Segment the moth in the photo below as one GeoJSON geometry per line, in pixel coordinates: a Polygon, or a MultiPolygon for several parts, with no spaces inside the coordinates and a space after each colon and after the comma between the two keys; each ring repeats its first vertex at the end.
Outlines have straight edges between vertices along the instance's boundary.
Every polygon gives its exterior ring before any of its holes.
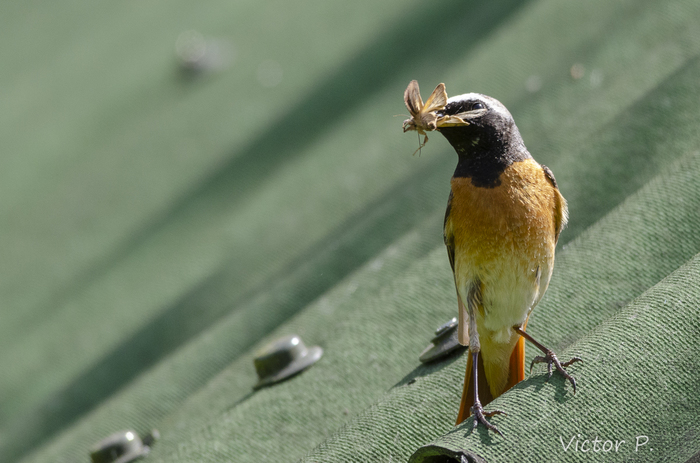
{"type": "Polygon", "coordinates": [[[411,117],[403,122],[403,129],[404,133],[408,131],[417,131],[419,135],[424,135],[424,140],[420,145],[416,152],[420,150],[428,141],[428,137],[426,131],[432,131],[444,126],[467,125],[469,124],[457,116],[439,116],[438,113],[444,109],[447,102],[447,96],[444,83],[438,84],[424,104],[421,97],[418,82],[413,79],[409,84],[404,93],[404,101],[411,117]]]}

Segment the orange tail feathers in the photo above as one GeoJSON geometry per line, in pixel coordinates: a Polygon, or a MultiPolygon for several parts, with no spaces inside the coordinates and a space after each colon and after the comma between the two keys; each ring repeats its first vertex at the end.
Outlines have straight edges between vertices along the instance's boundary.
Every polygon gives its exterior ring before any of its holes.
{"type": "MultiPolygon", "coordinates": [[[[525,375],[525,342],[524,338],[520,337],[514,348],[509,361],[509,375],[507,384],[503,392],[507,391],[516,384],[524,379],[525,375]]],[[[463,392],[456,425],[458,425],[468,418],[471,414],[471,409],[474,404],[474,390],[472,378],[473,376],[472,371],[473,363],[471,353],[468,353],[468,359],[463,392]]],[[[494,397],[491,392],[485,373],[482,357],[478,356],[478,388],[481,404],[485,406],[498,396],[494,397]]]]}

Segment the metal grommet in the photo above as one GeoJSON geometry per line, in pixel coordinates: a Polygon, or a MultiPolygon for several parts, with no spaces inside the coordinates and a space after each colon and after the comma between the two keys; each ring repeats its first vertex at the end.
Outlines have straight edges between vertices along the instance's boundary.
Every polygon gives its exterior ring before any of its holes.
{"type": "Polygon", "coordinates": [[[456,318],[452,318],[451,320],[437,328],[430,344],[424,349],[419,358],[420,362],[427,363],[439,359],[463,347],[458,341],[458,336],[457,329],[458,323],[456,318]]]}
{"type": "Polygon", "coordinates": [[[182,71],[188,74],[195,75],[204,72],[215,71],[223,69],[229,65],[233,58],[233,50],[231,44],[226,41],[206,38],[200,33],[194,30],[190,30],[181,33],[176,40],[176,52],[182,71]]]}
{"type": "Polygon", "coordinates": [[[159,438],[158,430],[154,430],[142,439],[132,430],[125,430],[113,434],[105,438],[93,446],[90,452],[92,463],[128,463],[147,455],[153,442],[159,438]]]}
{"type": "Polygon", "coordinates": [[[259,380],[253,388],[258,389],[284,380],[308,368],[321,358],[324,349],[317,346],[307,348],[299,337],[295,335],[291,335],[279,339],[269,344],[259,352],[254,361],[259,380]]]}

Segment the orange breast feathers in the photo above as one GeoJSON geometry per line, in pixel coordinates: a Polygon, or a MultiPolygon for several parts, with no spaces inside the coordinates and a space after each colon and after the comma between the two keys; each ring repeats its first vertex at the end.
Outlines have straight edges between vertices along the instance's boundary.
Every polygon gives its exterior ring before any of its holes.
{"type": "Polygon", "coordinates": [[[445,235],[453,240],[456,265],[459,261],[471,268],[469,273],[476,272],[491,262],[506,258],[520,258],[532,264],[550,267],[559,233],[565,224],[567,218],[565,201],[554,184],[547,176],[542,166],[532,159],[512,163],[499,177],[500,185],[493,188],[474,187],[469,177],[451,179],[452,197],[450,211],[445,224],[445,235]]]}
{"type": "MultiPolygon", "coordinates": [[[[500,184],[494,188],[476,187],[468,177],[452,177],[452,198],[445,224],[445,237],[451,256],[456,286],[460,301],[460,322],[466,322],[465,307],[469,287],[478,283],[481,296],[480,305],[476,307],[475,318],[480,344],[484,373],[491,395],[495,398],[524,376],[524,351],[521,346],[516,367],[517,375],[510,373],[514,349],[520,338],[512,328],[526,323],[531,311],[546,291],[552,273],[556,241],[567,219],[566,205],[553,180],[538,163],[531,159],[511,163],[499,177],[500,184]]],[[[466,323],[460,323],[461,343],[474,333],[467,333],[466,323]]],[[[470,394],[467,390],[464,395],[469,399],[470,394]]]]}

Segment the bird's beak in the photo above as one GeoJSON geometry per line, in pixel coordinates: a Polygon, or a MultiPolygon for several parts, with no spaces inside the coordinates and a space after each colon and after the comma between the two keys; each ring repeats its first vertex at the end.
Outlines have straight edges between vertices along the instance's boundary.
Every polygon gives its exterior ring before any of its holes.
{"type": "Polygon", "coordinates": [[[448,116],[439,116],[436,123],[437,130],[444,127],[451,127],[466,126],[470,124],[467,121],[458,115],[452,115],[448,116]]]}
{"type": "Polygon", "coordinates": [[[476,109],[478,110],[467,111],[453,115],[440,115],[438,112],[438,117],[436,123],[438,129],[445,127],[454,127],[465,126],[470,125],[469,120],[480,116],[486,113],[488,109],[476,109]]]}

